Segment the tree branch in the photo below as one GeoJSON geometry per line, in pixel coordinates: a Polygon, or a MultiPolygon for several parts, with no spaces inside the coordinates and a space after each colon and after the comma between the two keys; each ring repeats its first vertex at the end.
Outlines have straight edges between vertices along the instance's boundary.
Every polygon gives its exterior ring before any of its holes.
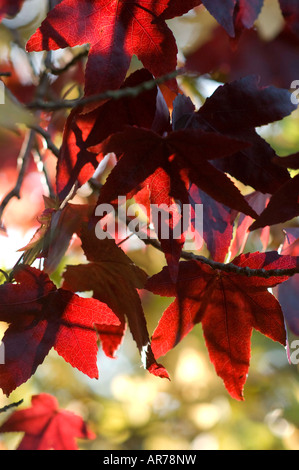
{"type": "MultiPolygon", "coordinates": [[[[258,277],[263,278],[292,276],[299,273],[299,256],[298,259],[298,265],[296,268],[284,269],[274,269],[270,270],[260,269],[252,269],[248,267],[241,267],[236,265],[232,263],[224,263],[216,262],[203,256],[194,254],[195,253],[184,251],[184,249],[181,253],[181,259],[188,261],[192,260],[203,263],[209,265],[212,269],[222,271],[228,273],[241,275],[249,277],[258,277]]],[[[163,252],[160,244],[158,240],[152,239],[141,240],[147,245],[150,245],[155,248],[162,252],[163,252]]]]}
{"type": "Polygon", "coordinates": [[[144,92],[152,89],[158,85],[166,82],[184,73],[182,69],[180,69],[155,79],[144,82],[138,86],[125,88],[114,90],[109,90],[105,92],[82,98],[71,100],[65,100],[49,102],[41,99],[38,99],[26,105],[28,109],[39,109],[51,111],[55,111],[63,109],[71,109],[83,107],[89,104],[97,102],[104,101],[109,99],[118,100],[125,97],[131,97],[133,98],[144,92]]]}

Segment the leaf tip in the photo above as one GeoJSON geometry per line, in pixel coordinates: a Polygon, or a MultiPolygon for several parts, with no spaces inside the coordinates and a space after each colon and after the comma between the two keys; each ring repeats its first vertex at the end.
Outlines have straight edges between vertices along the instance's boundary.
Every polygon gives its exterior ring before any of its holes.
{"type": "Polygon", "coordinates": [[[165,378],[169,380],[169,381],[171,380],[169,375],[166,369],[160,364],[154,363],[148,369],[149,372],[154,375],[161,378],[165,378]]]}

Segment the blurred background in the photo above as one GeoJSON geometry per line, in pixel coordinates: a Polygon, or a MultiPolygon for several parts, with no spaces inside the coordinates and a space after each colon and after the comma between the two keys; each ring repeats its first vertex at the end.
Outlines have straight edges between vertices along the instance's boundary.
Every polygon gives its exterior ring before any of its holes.
{"type": "MultiPolygon", "coordinates": [[[[75,370],[53,351],[49,355],[30,380],[7,398],[0,393],[0,407],[24,398],[23,406],[30,406],[31,396],[42,392],[52,393],[58,399],[60,407],[69,409],[81,415],[98,436],[96,440],[78,443],[81,449],[132,450],[299,450],[299,366],[289,364],[285,349],[257,332],[253,332],[251,366],[245,390],[245,402],[238,402],[230,398],[209,360],[199,324],[173,351],[160,360],[170,373],[171,381],[154,377],[140,367],[140,357],[128,330],[115,360],[109,359],[99,350],[98,364],[100,377],[98,381],[92,380],[75,370]]],[[[289,88],[292,81],[299,79],[298,42],[291,42],[292,57],[297,57],[297,64],[291,59],[274,74],[273,63],[283,61],[284,52],[278,58],[276,44],[285,44],[283,34],[284,26],[277,0],[267,0],[256,25],[254,41],[260,41],[267,51],[257,71],[252,48],[252,56],[243,54],[246,59],[237,67],[231,56],[223,54],[220,61],[207,64],[202,60],[203,75],[182,80],[181,86],[198,107],[222,82],[252,73],[260,73],[264,83],[289,88]]],[[[0,67],[13,67],[15,82],[10,81],[11,89],[30,99],[36,81],[31,67],[38,73],[43,55],[32,53],[30,66],[23,50],[24,44],[43,18],[46,2],[39,0],[26,0],[23,10],[15,19],[6,19],[0,26],[0,67]]],[[[11,201],[5,214],[7,233],[0,231],[0,268],[9,270],[20,256],[18,250],[28,242],[38,226],[37,217],[43,209],[42,195],[47,191],[37,164],[32,164],[27,174],[22,191],[22,199],[11,201]]],[[[17,158],[25,130],[16,122],[20,120],[19,107],[0,106],[0,131],[0,199],[14,186],[17,175],[17,158]]],[[[180,18],[168,22],[180,45],[179,59],[183,64],[185,56],[199,50],[219,34],[217,23],[204,9],[200,8],[180,18]]],[[[299,151],[299,112],[283,120],[258,130],[281,157],[299,151]]],[[[145,249],[132,239],[123,246],[132,260],[150,274],[158,272],[165,263],[163,256],[151,247],[145,249]]],[[[164,299],[142,291],[142,300],[147,319],[149,332],[153,332],[163,312],[173,299],[164,299]]],[[[65,264],[75,264],[82,261],[82,254],[75,239],[52,279],[59,285],[65,264]]],[[[278,249],[284,240],[283,225],[271,228],[267,249],[278,249]]],[[[22,435],[0,435],[0,449],[15,449],[22,435]]],[[[249,236],[244,252],[260,249],[260,231],[249,236]]],[[[55,160],[51,154],[45,151],[45,159],[50,177],[54,178],[55,160]]],[[[60,65],[69,60],[71,51],[58,51],[53,58],[60,65]]],[[[75,97],[79,91],[74,88],[68,92],[68,97],[75,97]]],[[[0,339],[7,326],[0,323],[0,339]]],[[[0,415],[0,424],[7,418],[9,412],[0,415]]],[[[55,137],[58,147],[61,137],[59,132],[55,137]]],[[[64,95],[67,90],[60,86],[60,95],[64,95]]],[[[297,339],[292,332],[288,340],[297,339]]],[[[30,115],[22,116],[22,120],[30,119],[30,115]]],[[[138,68],[137,60],[131,67],[138,68]]],[[[299,225],[296,219],[291,227],[299,225]]],[[[249,193],[251,188],[241,188],[249,193]]]]}

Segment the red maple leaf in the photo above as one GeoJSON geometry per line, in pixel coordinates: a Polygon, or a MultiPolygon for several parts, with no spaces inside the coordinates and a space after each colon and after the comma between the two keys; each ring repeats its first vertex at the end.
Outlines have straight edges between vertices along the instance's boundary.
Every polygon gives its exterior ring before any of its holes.
{"type": "MultiPolygon", "coordinates": [[[[109,89],[116,89],[120,87],[124,80],[129,67],[132,55],[136,55],[146,68],[156,77],[175,70],[177,62],[177,46],[173,35],[163,19],[159,18],[166,9],[170,1],[142,0],[79,0],[64,0],[51,11],[40,27],[27,44],[27,51],[54,50],[67,47],[87,44],[91,45],[86,71],[86,80],[85,91],[87,95],[93,94],[109,89]]],[[[188,11],[195,2],[189,0],[183,10],[188,11]]]]}
{"type": "Polygon", "coordinates": [[[150,341],[145,316],[137,289],[143,288],[148,277],[144,271],[135,265],[125,253],[118,247],[113,239],[106,238],[102,240],[96,238],[94,229],[89,229],[85,227],[81,235],[83,249],[89,263],[66,267],[63,287],[79,292],[92,290],[94,298],[106,303],[118,317],[120,322],[118,326],[112,324],[96,325],[106,355],[113,357],[123,338],[127,318],[132,335],[141,354],[144,367],[155,375],[168,378],[168,374],[164,367],[157,363],[151,349],[150,341]]]}
{"type": "Polygon", "coordinates": [[[119,325],[119,319],[106,305],[95,299],[82,298],[64,289],[57,289],[46,274],[34,268],[25,265],[17,268],[14,274],[16,284],[8,283],[0,286],[0,320],[9,324],[3,339],[5,351],[5,363],[0,365],[0,386],[5,394],[9,395],[14,389],[29,379],[46,357],[52,347],[69,363],[92,378],[98,378],[97,361],[97,335],[94,325],[119,325]]]}
{"type": "MultiPolygon", "coordinates": [[[[157,358],[164,355],[188,334],[195,325],[201,322],[211,361],[232,397],[243,400],[243,390],[248,373],[250,358],[250,341],[253,328],[281,344],[286,345],[286,335],[283,314],[278,300],[267,290],[287,280],[287,276],[282,277],[272,276],[267,278],[255,277],[249,277],[235,273],[228,273],[218,270],[214,270],[206,264],[196,261],[180,262],[178,278],[176,283],[172,282],[167,268],[150,278],[145,287],[156,294],[169,297],[176,296],[175,300],[164,313],[152,337],[152,346],[154,354],[157,358]]],[[[296,257],[278,255],[276,252],[242,254],[232,262],[235,266],[266,270],[295,267],[298,262],[296,257]]]]}
{"type": "Polygon", "coordinates": [[[84,439],[95,439],[95,434],[89,430],[81,417],[67,410],[59,409],[57,401],[54,397],[43,392],[42,394],[33,396],[31,400],[32,405],[30,408],[15,411],[0,428],[0,432],[21,432],[25,434],[20,443],[17,450],[77,450],[78,448],[75,438],[84,439]]]}
{"type": "Polygon", "coordinates": [[[0,21],[4,18],[2,17],[8,16],[12,17],[16,15],[19,11],[24,1],[25,0],[0,0],[0,21]]]}

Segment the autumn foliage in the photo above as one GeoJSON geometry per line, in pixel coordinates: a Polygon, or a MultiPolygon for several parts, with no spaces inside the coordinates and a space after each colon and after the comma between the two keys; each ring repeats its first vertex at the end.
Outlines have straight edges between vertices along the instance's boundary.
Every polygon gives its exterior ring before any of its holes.
{"type": "MultiPolygon", "coordinates": [[[[19,225],[24,230],[35,226],[35,233],[28,245],[15,248],[20,251],[18,262],[2,273],[0,292],[0,321],[8,325],[3,337],[5,360],[0,366],[0,387],[7,398],[18,387],[28,381],[43,363],[52,348],[69,364],[93,380],[98,378],[97,357],[100,347],[108,357],[115,358],[128,328],[136,344],[142,366],[150,373],[164,380],[171,378],[163,363],[163,357],[189,334],[197,324],[201,325],[211,364],[233,398],[242,401],[250,363],[252,330],[257,331],[286,347],[288,328],[299,334],[298,314],[288,308],[286,297],[299,295],[296,283],[299,266],[297,247],[299,234],[293,231],[299,211],[298,153],[281,158],[259,130],[263,126],[281,121],[297,110],[290,82],[299,78],[299,7],[295,1],[280,0],[281,30],[270,40],[264,41],[255,26],[265,0],[62,0],[48,3],[48,14],[23,46],[24,56],[33,69],[34,79],[30,85],[22,83],[13,60],[0,61],[0,78],[5,86],[5,99],[17,108],[11,123],[0,117],[3,132],[0,167],[8,182],[1,188],[0,217],[2,235],[9,234],[10,225],[19,225]],[[95,234],[100,218],[95,208],[103,204],[116,208],[120,196],[129,204],[136,203],[146,209],[142,216],[143,232],[154,230],[155,238],[142,238],[143,249],[154,248],[163,253],[165,262],[162,271],[150,274],[132,261],[129,249],[124,249],[126,237],[117,236],[100,239],[95,234]],[[160,224],[150,227],[149,208],[161,204],[169,215],[174,205],[203,206],[202,246],[190,252],[185,248],[186,232],[176,238],[175,231],[182,223],[181,213],[170,214],[168,239],[162,237],[160,224]],[[211,37],[192,50],[181,51],[168,20],[207,9],[217,22],[211,37]],[[172,299],[153,332],[149,331],[143,296],[148,293],[172,299]],[[291,224],[283,248],[269,245],[270,229],[278,224],[291,224]],[[196,80],[202,76],[220,83],[206,100],[196,92],[196,80]],[[65,261],[65,255],[72,246],[85,260],[69,266],[65,261]],[[12,199],[25,197],[23,209],[17,215],[9,211],[12,199]],[[245,251],[246,242],[252,234],[257,235],[262,247],[245,251]],[[31,180],[30,173],[38,165],[41,180],[31,180]],[[40,52],[41,62],[38,72],[31,60],[40,52]],[[35,191],[34,206],[27,217],[32,187],[35,191]],[[53,51],[62,49],[65,54],[60,64],[53,51]],[[284,62],[277,67],[278,58],[284,62]]],[[[0,432],[25,432],[19,449],[76,449],[75,438],[94,438],[79,416],[59,409],[55,397],[44,393],[33,397],[31,408],[15,411],[0,428],[0,432]]],[[[0,20],[15,16],[23,6],[24,1],[0,0],[0,20]]]]}

